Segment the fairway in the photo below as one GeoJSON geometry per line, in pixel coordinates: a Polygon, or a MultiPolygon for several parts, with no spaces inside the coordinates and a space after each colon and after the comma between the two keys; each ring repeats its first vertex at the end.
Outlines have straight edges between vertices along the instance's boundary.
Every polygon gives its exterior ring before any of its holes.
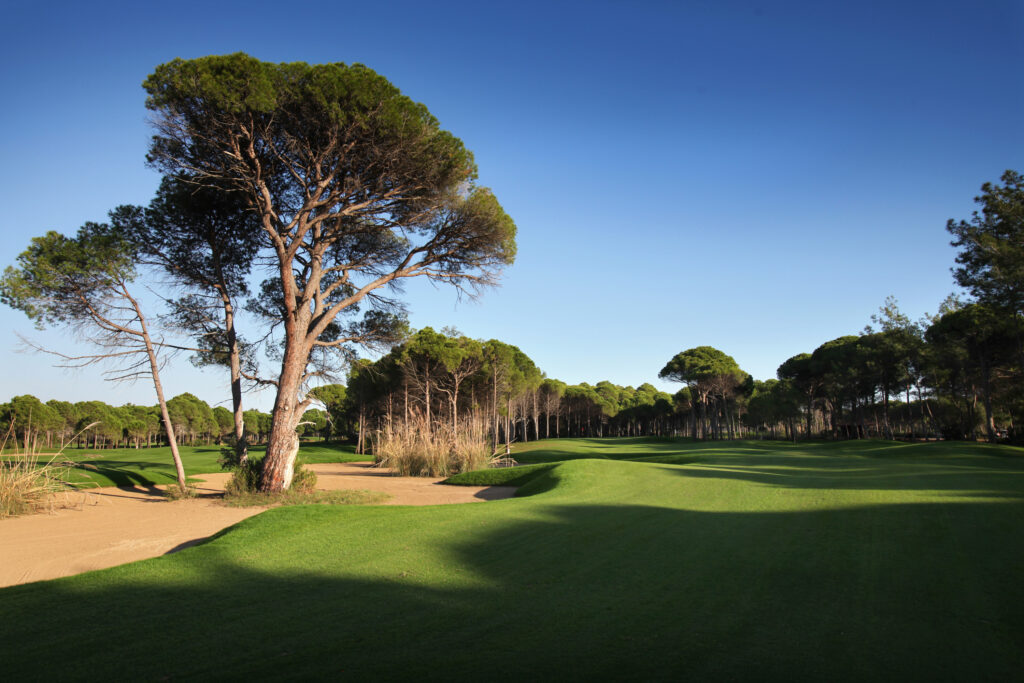
{"type": "MultiPolygon", "coordinates": [[[[68,448],[55,456],[42,454],[36,457],[40,465],[52,459],[53,463],[72,462],[77,466],[60,470],[67,481],[83,488],[111,486],[124,487],[166,485],[175,483],[175,472],[170,448],[165,447],[149,448],[128,448],[110,449],[68,448]]],[[[356,455],[353,447],[338,444],[311,443],[302,445],[299,463],[352,462],[369,460],[370,456],[356,455]]],[[[188,476],[223,471],[219,463],[220,447],[216,445],[179,447],[185,471],[188,476]]],[[[255,457],[262,457],[265,446],[250,446],[249,451],[255,457]]]]}
{"type": "Polygon", "coordinates": [[[314,677],[382,679],[883,680],[1011,680],[1020,677],[1024,626],[1024,450],[971,444],[697,442],[637,439],[576,439],[526,443],[513,456],[536,467],[459,475],[464,483],[491,484],[519,481],[520,498],[477,505],[425,507],[296,507],[271,510],[230,528],[208,543],[159,558],[80,576],[0,590],[0,618],[6,626],[0,654],[7,675],[17,678],[314,677]]]}

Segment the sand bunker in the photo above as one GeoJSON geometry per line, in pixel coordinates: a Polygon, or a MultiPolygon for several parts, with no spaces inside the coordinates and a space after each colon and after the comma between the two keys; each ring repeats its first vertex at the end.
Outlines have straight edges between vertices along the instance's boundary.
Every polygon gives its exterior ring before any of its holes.
{"type": "MultiPolygon", "coordinates": [[[[228,473],[198,475],[197,499],[169,501],[155,488],[101,488],[69,495],[60,502],[66,506],[53,512],[0,520],[0,587],[66,576],[161,555],[192,545],[237,522],[263,511],[261,507],[239,508],[226,507],[219,502],[228,473]]],[[[351,489],[382,491],[392,496],[384,505],[428,505],[485,501],[512,497],[515,487],[468,487],[439,485],[440,479],[413,477],[396,477],[367,463],[309,465],[318,476],[318,488],[326,490],[351,489]]]]}

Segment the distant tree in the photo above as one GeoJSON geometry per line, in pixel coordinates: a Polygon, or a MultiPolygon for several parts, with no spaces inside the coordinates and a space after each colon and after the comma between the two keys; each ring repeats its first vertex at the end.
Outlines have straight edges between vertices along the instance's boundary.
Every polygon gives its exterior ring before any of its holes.
{"type": "Polygon", "coordinates": [[[381,373],[369,359],[362,359],[351,365],[346,390],[346,399],[353,405],[357,420],[356,447],[356,454],[365,454],[367,445],[368,417],[370,409],[382,393],[383,386],[389,384],[390,373],[381,373]]]}
{"type": "Polygon", "coordinates": [[[721,397],[725,398],[745,380],[747,376],[732,357],[719,350],[709,346],[702,346],[689,349],[674,356],[659,373],[659,378],[685,383],[696,398],[700,413],[701,438],[707,437],[710,433],[716,436],[722,436],[718,427],[718,413],[716,409],[711,416],[710,425],[708,419],[708,410],[711,397],[721,397]]]}
{"type": "MultiPolygon", "coordinates": [[[[515,431],[515,417],[512,413],[515,399],[522,397],[532,397],[543,379],[543,374],[530,357],[514,345],[512,358],[513,368],[508,377],[507,391],[505,399],[510,428],[506,433],[506,448],[508,449],[510,442],[509,434],[515,431]]],[[[525,402],[520,404],[521,409],[520,413],[523,423],[522,437],[525,442],[528,438],[527,419],[527,411],[525,402]]]]}
{"type": "Polygon", "coordinates": [[[552,414],[555,416],[556,437],[559,437],[558,423],[559,425],[558,416],[560,404],[566,390],[566,384],[558,380],[548,378],[543,380],[539,388],[543,408],[545,416],[545,438],[550,438],[550,426],[552,414]]]}
{"type": "Polygon", "coordinates": [[[88,429],[92,434],[94,448],[99,448],[101,438],[105,445],[113,445],[123,434],[124,427],[121,416],[109,405],[100,401],[85,401],[75,405],[76,412],[80,417],[75,429],[79,434],[88,429]]]}
{"type": "Polygon", "coordinates": [[[304,413],[302,418],[303,428],[302,434],[313,434],[317,436],[322,436],[328,425],[327,415],[325,412],[315,408],[310,408],[304,413]]]}
{"type": "Polygon", "coordinates": [[[899,327],[893,326],[880,332],[862,336],[859,342],[867,364],[866,371],[871,375],[872,386],[877,386],[883,400],[883,420],[887,438],[893,438],[890,422],[890,396],[900,394],[904,389],[908,390],[913,381],[913,370],[920,354],[921,340],[911,327],[899,327]]]}
{"type": "MultiPolygon", "coordinates": [[[[236,425],[233,413],[222,406],[217,406],[213,407],[213,416],[216,422],[217,428],[217,437],[219,439],[229,434],[234,434],[237,439],[245,438],[243,433],[240,437],[235,430],[236,425]]],[[[244,433],[244,420],[241,427],[244,433]]],[[[240,413],[238,417],[243,417],[240,413]]]]}
{"type": "Polygon", "coordinates": [[[799,405],[802,398],[801,393],[795,389],[789,380],[778,380],[771,379],[763,381],[754,381],[744,421],[757,428],[767,428],[771,434],[771,438],[776,438],[776,429],[779,424],[785,424],[791,438],[795,440],[794,420],[799,414],[799,405]]]}
{"type": "MultiPolygon", "coordinates": [[[[517,349],[513,346],[497,340],[492,339],[483,344],[483,352],[485,364],[484,370],[488,377],[490,386],[492,415],[491,413],[492,451],[497,453],[499,440],[499,416],[502,396],[509,396],[509,403],[517,381],[517,369],[515,363],[515,353],[517,349]]],[[[506,444],[510,443],[510,437],[506,436],[506,444]]],[[[508,424],[506,420],[506,435],[508,435],[508,424]]]]}
{"type": "Polygon", "coordinates": [[[248,437],[250,435],[255,436],[257,440],[261,440],[263,435],[262,428],[261,413],[253,409],[243,411],[244,426],[248,437]]]}
{"type": "Polygon", "coordinates": [[[484,360],[482,344],[478,341],[462,336],[455,337],[445,335],[439,349],[440,372],[438,388],[448,399],[450,406],[450,412],[453,434],[457,437],[459,428],[458,411],[458,401],[461,389],[466,381],[482,369],[484,360]]]}
{"type": "MultiPolygon", "coordinates": [[[[691,437],[696,438],[697,434],[696,418],[692,393],[689,387],[684,387],[672,395],[672,404],[673,412],[678,416],[680,420],[684,420],[690,424],[688,430],[691,437]]],[[[679,427],[683,430],[684,424],[680,421],[679,427]]]]}
{"type": "Polygon", "coordinates": [[[818,385],[828,410],[833,438],[839,438],[843,431],[843,405],[848,401],[852,401],[859,390],[857,384],[863,347],[859,346],[860,337],[856,335],[846,335],[824,343],[814,350],[809,361],[809,371],[818,385]]]}
{"type": "Polygon", "coordinates": [[[86,223],[72,239],[53,231],[33,239],[29,248],[18,257],[18,268],[8,267],[0,281],[0,301],[24,312],[40,326],[45,324],[70,326],[100,348],[102,352],[78,360],[84,363],[114,360],[122,362],[112,378],[121,379],[148,376],[153,383],[162,412],[176,469],[178,485],[183,492],[186,488],[185,476],[160,382],[158,348],[151,336],[150,326],[139,301],[128,288],[136,276],[134,246],[109,225],[86,223]]]}
{"type": "Polygon", "coordinates": [[[159,411],[147,406],[138,406],[129,404],[123,407],[128,416],[125,426],[126,435],[134,442],[136,448],[139,448],[144,439],[148,445],[159,430],[160,424],[159,411]]]}
{"type": "Polygon", "coordinates": [[[78,417],[75,411],[74,405],[70,402],[54,399],[46,402],[61,418],[63,423],[59,429],[60,440],[62,449],[68,440],[74,436],[78,417]]]}
{"type": "Polygon", "coordinates": [[[324,406],[329,424],[329,432],[336,437],[342,437],[348,421],[347,411],[348,407],[346,386],[339,384],[320,385],[310,390],[309,395],[324,406]]]}
{"type": "Polygon", "coordinates": [[[9,410],[8,418],[13,423],[15,435],[21,435],[23,447],[27,450],[37,450],[39,434],[50,436],[59,431],[63,425],[63,417],[48,405],[31,395],[14,396],[7,405],[9,410]]]}
{"type": "Polygon", "coordinates": [[[800,353],[786,360],[777,370],[777,377],[781,380],[788,380],[793,388],[801,393],[805,402],[806,438],[810,439],[813,435],[814,403],[824,377],[813,373],[811,361],[812,355],[808,353],[800,353]]]}
{"type": "MultiPolygon", "coordinates": [[[[999,376],[1014,354],[1014,334],[1011,323],[997,309],[979,304],[970,304],[959,310],[945,315],[928,329],[926,336],[933,349],[938,366],[934,371],[940,382],[944,379],[949,389],[955,392],[958,385],[966,402],[973,403],[974,396],[980,395],[985,413],[984,423],[987,439],[995,441],[995,412],[993,401],[999,376]]],[[[972,427],[974,423],[972,418],[966,423],[972,427]]]]}
{"type": "Polygon", "coordinates": [[[186,392],[175,397],[168,402],[168,409],[176,429],[180,432],[187,432],[193,444],[198,439],[218,432],[218,424],[211,407],[203,400],[190,393],[186,392]]]}

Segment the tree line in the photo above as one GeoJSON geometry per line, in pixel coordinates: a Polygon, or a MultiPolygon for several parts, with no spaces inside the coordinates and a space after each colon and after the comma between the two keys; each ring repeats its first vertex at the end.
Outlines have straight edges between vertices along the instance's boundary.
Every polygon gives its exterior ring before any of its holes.
{"type": "Polygon", "coordinates": [[[731,436],[743,428],[786,438],[930,437],[1024,441],[1024,176],[1010,169],[1001,176],[1001,184],[985,183],[975,201],[978,207],[969,220],[949,220],[946,228],[958,250],[953,276],[969,298],[965,301],[952,294],[941,304],[937,315],[914,322],[899,311],[895,298],[889,297],[862,334],[844,336],[825,342],[812,351],[798,354],[781,363],[775,380],[754,381],[727,355],[709,347],[692,348],[676,356],[662,369],[660,377],[685,383],[689,396],[677,396],[677,406],[690,401],[690,435],[705,437],[731,436]]]}
{"type": "Polygon", "coordinates": [[[727,355],[710,347],[693,348],[674,357],[660,373],[663,378],[686,383],[686,389],[675,396],[677,410],[688,414],[687,434],[697,438],[732,438],[737,435],[792,439],[821,438],[874,438],[1019,439],[1024,399],[1021,390],[1021,367],[1014,322],[986,304],[946,301],[940,314],[923,322],[909,322],[890,297],[882,311],[880,329],[867,328],[862,334],[844,336],[825,342],[812,351],[794,355],[779,366],[776,379],[754,380],[727,355]]]}
{"type": "Polygon", "coordinates": [[[334,436],[354,439],[360,452],[366,452],[375,433],[386,425],[420,423],[429,426],[444,424],[455,435],[468,423],[483,425],[495,452],[500,444],[563,436],[614,436],[667,435],[673,429],[673,397],[646,383],[636,388],[619,386],[606,381],[573,385],[545,376],[530,357],[514,345],[493,339],[484,341],[468,338],[453,330],[436,331],[428,327],[414,333],[376,361],[360,360],[352,365],[346,385],[334,384],[316,388],[310,394],[326,406],[334,436]]]}
{"type": "MultiPolygon", "coordinates": [[[[0,405],[0,423],[8,432],[7,447],[35,452],[50,451],[71,447],[96,449],[113,448],[142,448],[166,446],[168,441],[159,406],[143,406],[133,405],[113,406],[101,401],[69,402],[55,399],[44,402],[32,395],[20,395],[0,405]]],[[[183,444],[194,446],[226,443],[233,435],[235,427],[233,413],[221,405],[214,407],[190,393],[184,393],[166,401],[173,428],[183,444]]],[[[250,409],[243,412],[243,425],[249,444],[264,444],[270,432],[271,414],[250,409]]],[[[314,437],[327,435],[328,422],[326,412],[311,408],[304,415],[299,435],[314,437]]]]}
{"type": "Polygon", "coordinates": [[[677,353],[663,368],[658,377],[686,385],[672,396],[645,383],[636,389],[603,382],[570,386],[545,376],[521,349],[496,340],[471,340],[452,331],[421,330],[376,362],[361,361],[352,368],[347,387],[335,385],[323,392],[337,434],[350,434],[363,450],[367,433],[385,424],[421,419],[449,422],[455,428],[466,418],[485,422],[496,451],[499,442],[565,436],[684,435],[696,438],[921,438],[1024,441],[1024,177],[1008,170],[999,184],[985,183],[970,221],[948,221],[946,228],[959,250],[953,275],[970,299],[949,295],[936,314],[914,322],[900,311],[895,297],[889,297],[862,333],[829,340],[812,350],[794,355],[779,366],[776,379],[754,380],[730,355],[707,345],[677,353]]]}

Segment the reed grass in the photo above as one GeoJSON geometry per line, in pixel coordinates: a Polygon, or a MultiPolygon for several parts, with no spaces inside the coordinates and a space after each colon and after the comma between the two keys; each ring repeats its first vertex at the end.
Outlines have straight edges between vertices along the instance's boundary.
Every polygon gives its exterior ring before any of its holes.
{"type": "Polygon", "coordinates": [[[47,455],[45,460],[34,448],[27,446],[19,451],[14,434],[13,420],[0,440],[0,519],[42,511],[51,511],[57,507],[66,507],[69,501],[66,495],[77,489],[68,482],[67,474],[74,464],[57,460],[62,454],[63,448],[56,453],[47,455]],[[13,440],[14,446],[9,452],[6,445],[13,440]]]}
{"type": "Polygon", "coordinates": [[[373,435],[372,446],[375,461],[379,466],[391,468],[398,474],[404,476],[448,477],[462,472],[490,467],[493,463],[486,425],[482,420],[466,419],[459,423],[457,432],[451,424],[430,424],[423,417],[406,423],[402,422],[387,423],[373,435]]]}

